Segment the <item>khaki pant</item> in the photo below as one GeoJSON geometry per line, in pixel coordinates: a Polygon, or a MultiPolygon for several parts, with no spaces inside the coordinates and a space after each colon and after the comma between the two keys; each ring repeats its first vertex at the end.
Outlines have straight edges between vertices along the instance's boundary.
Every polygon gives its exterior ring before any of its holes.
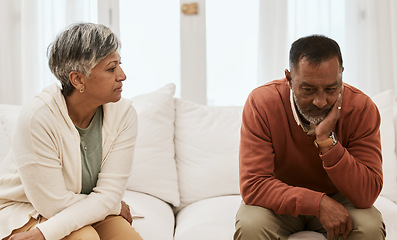
{"type": "MultiPolygon", "coordinates": [[[[142,240],[141,236],[134,229],[123,217],[119,216],[107,216],[104,220],[91,225],[85,226],[80,229],[73,232],[61,240],[75,240],[79,239],[90,240],[106,240],[110,239],[115,240],[142,240]]],[[[13,234],[21,232],[25,232],[35,228],[38,223],[46,220],[47,219],[36,220],[38,219],[31,218],[29,222],[22,227],[13,231],[11,235],[2,240],[7,240],[13,234]]]]}
{"type": "MultiPolygon", "coordinates": [[[[315,231],[321,233],[326,237],[326,232],[316,216],[302,216],[294,217],[290,215],[277,215],[271,210],[258,206],[246,205],[243,201],[236,217],[236,230],[234,236],[234,240],[276,240],[287,240],[290,234],[305,230],[315,231]]],[[[376,240],[385,239],[386,233],[385,226],[380,212],[374,207],[363,209],[356,209],[351,202],[341,194],[337,193],[331,197],[343,205],[349,212],[353,222],[354,228],[348,237],[349,240],[376,240]]],[[[337,238],[342,240],[342,237],[337,238]]]]}

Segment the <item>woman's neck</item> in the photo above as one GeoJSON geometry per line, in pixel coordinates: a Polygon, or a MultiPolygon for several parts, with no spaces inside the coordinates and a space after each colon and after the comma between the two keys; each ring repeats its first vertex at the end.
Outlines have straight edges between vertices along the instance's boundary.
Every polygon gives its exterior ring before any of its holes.
{"type": "Polygon", "coordinates": [[[85,99],[83,94],[79,94],[76,90],[71,95],[67,96],[65,96],[65,99],[68,111],[69,116],[74,124],[80,128],[84,129],[88,127],[99,106],[97,106],[93,104],[91,104],[85,99]]]}

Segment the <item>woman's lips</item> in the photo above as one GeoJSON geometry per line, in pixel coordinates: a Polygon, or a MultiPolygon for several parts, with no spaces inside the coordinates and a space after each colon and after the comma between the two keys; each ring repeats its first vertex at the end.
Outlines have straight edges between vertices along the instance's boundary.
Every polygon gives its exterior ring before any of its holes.
{"type": "Polygon", "coordinates": [[[122,92],[122,86],[120,87],[115,89],[114,91],[117,92],[122,92]]]}

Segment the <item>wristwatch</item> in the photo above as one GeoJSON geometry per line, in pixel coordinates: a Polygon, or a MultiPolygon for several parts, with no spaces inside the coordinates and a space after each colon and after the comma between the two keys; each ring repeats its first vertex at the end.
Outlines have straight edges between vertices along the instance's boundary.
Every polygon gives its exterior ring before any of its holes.
{"type": "Polygon", "coordinates": [[[334,133],[334,132],[331,131],[329,138],[328,138],[324,140],[314,140],[314,145],[318,148],[320,149],[336,145],[337,143],[337,139],[334,133]]]}

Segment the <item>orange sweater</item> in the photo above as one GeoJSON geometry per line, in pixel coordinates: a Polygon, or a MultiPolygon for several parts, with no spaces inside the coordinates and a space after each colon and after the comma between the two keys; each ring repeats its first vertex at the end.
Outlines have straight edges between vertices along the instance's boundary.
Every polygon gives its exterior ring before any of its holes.
{"type": "Polygon", "coordinates": [[[246,204],[259,206],[271,209],[277,214],[302,215],[313,215],[318,216],[320,200],[324,194],[332,194],[339,191],[345,196],[358,208],[367,208],[373,204],[380,192],[383,184],[382,173],[382,162],[380,136],[379,128],[380,124],[380,115],[376,106],[371,99],[359,90],[345,83],[341,115],[334,129],[339,143],[321,157],[319,151],[314,145],[315,136],[308,136],[297,123],[293,116],[290,101],[290,90],[285,79],[280,79],[266,84],[252,91],[248,98],[243,111],[243,117],[241,131],[240,156],[240,185],[242,198],[246,204]]]}

